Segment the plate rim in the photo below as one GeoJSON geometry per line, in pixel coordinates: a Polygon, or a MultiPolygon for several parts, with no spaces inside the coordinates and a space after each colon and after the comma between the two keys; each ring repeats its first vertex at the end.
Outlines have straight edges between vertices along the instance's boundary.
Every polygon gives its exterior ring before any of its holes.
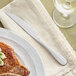
{"type": "MultiPolygon", "coordinates": [[[[34,62],[35,64],[36,70],[39,69],[39,71],[37,72],[37,76],[40,76],[40,73],[39,72],[41,72],[41,76],[45,76],[45,73],[43,64],[41,59],[35,48],[33,47],[32,46],[28,41],[25,41],[27,40],[23,38],[16,34],[12,31],[4,28],[0,28],[0,36],[2,36],[9,39],[14,41],[18,44],[20,45],[25,49],[24,45],[28,45],[27,46],[29,45],[30,48],[27,49],[31,50],[32,48],[33,54],[37,55],[36,56],[36,57],[32,57],[33,59],[33,61],[35,59],[36,60],[36,59],[34,58],[37,58],[37,60],[38,61],[34,61],[34,62]],[[36,67],[36,63],[39,64],[39,65],[38,67],[37,65],[36,67]],[[2,32],[6,34],[1,34],[2,32]],[[40,70],[39,67],[39,66],[40,66],[40,70]],[[8,36],[9,35],[11,36],[8,36]],[[42,67],[42,68],[41,69],[41,67],[42,67]]],[[[28,55],[30,55],[30,51],[32,53],[30,50],[29,52],[26,50],[28,53],[28,55]]]]}

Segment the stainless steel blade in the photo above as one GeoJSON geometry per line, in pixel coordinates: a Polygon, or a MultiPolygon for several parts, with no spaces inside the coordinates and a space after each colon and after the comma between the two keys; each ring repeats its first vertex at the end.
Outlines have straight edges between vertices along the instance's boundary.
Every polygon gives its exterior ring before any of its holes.
{"type": "Polygon", "coordinates": [[[6,15],[7,15],[16,23],[25,31],[33,38],[43,46],[47,49],[58,62],[62,65],[66,65],[67,64],[67,60],[60,54],[52,49],[46,44],[45,43],[38,35],[36,31],[29,25],[27,23],[17,16],[13,14],[6,12],[5,11],[6,15]]]}

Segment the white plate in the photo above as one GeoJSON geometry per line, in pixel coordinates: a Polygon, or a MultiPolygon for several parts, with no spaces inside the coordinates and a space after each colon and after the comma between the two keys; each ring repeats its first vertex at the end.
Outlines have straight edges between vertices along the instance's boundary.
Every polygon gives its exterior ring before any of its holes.
{"type": "Polygon", "coordinates": [[[40,58],[35,49],[25,40],[13,33],[12,32],[5,29],[0,28],[0,41],[1,41],[11,46],[14,50],[20,62],[27,67],[30,71],[31,72],[29,76],[45,76],[44,71],[44,69],[40,58]]]}

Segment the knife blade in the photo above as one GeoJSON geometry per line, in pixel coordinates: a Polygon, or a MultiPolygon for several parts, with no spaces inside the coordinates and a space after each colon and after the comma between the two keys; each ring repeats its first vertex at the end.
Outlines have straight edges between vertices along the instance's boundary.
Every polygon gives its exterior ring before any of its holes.
{"type": "Polygon", "coordinates": [[[49,51],[56,61],[62,65],[66,65],[67,64],[67,60],[60,54],[47,45],[38,35],[36,31],[37,30],[35,30],[31,27],[32,26],[26,23],[26,22],[17,16],[11,13],[6,12],[4,13],[8,16],[17,24],[25,31],[34,39],[44,47],[49,51]]]}

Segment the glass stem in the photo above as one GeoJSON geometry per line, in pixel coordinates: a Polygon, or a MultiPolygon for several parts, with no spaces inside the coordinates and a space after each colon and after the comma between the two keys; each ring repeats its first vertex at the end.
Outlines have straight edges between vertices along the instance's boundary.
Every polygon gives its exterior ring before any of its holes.
{"type": "Polygon", "coordinates": [[[66,14],[62,14],[65,19],[68,19],[69,17],[70,16],[66,14]]]}

